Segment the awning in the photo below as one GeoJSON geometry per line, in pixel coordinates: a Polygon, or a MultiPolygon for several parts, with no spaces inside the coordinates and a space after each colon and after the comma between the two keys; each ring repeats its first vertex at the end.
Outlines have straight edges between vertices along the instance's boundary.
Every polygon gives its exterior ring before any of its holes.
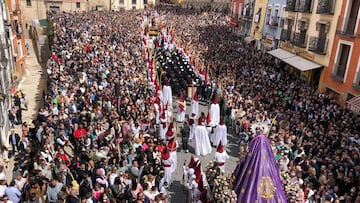
{"type": "Polygon", "coordinates": [[[360,96],[357,96],[351,99],[346,102],[347,104],[347,108],[357,114],[359,114],[360,112],[360,96]]]}
{"type": "Polygon", "coordinates": [[[282,49],[274,49],[276,50],[268,51],[267,53],[281,60],[292,57],[295,57],[296,55],[282,49]]]}
{"type": "Polygon", "coordinates": [[[322,67],[322,65],[315,63],[309,60],[308,60],[289,52],[282,49],[277,49],[267,52],[267,53],[279,59],[301,71],[306,71],[316,69],[322,67]]]}

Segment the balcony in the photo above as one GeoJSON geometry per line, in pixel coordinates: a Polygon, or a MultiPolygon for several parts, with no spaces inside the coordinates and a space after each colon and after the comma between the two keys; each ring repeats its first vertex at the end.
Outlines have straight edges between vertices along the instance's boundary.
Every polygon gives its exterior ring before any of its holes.
{"type": "Polygon", "coordinates": [[[356,26],[356,19],[343,18],[339,18],[337,27],[336,34],[348,37],[352,37],[355,38],[356,36],[355,30],[356,26]]]}
{"type": "Polygon", "coordinates": [[[244,16],[245,19],[252,19],[253,17],[253,10],[249,8],[250,9],[246,9],[244,16]]]}
{"type": "Polygon", "coordinates": [[[16,26],[14,26],[16,34],[17,37],[21,37],[22,31],[21,25],[20,25],[16,23],[14,25],[16,26]]]}
{"type": "Polygon", "coordinates": [[[317,8],[317,12],[315,13],[320,14],[332,14],[330,15],[334,14],[335,0],[319,0],[318,3],[317,8]]]}
{"type": "Polygon", "coordinates": [[[14,16],[19,15],[21,14],[21,10],[16,8],[17,9],[14,9],[12,13],[14,14],[12,15],[16,15],[14,16]]]}
{"type": "Polygon", "coordinates": [[[305,48],[306,46],[307,41],[307,37],[306,33],[296,33],[294,34],[293,43],[296,47],[297,46],[301,48],[305,48]]]}
{"type": "Polygon", "coordinates": [[[346,65],[342,65],[337,63],[335,64],[334,64],[333,68],[334,72],[331,74],[331,78],[336,81],[343,83],[344,81],[345,73],[346,69],[346,65]]]}
{"type": "Polygon", "coordinates": [[[286,7],[286,11],[295,11],[296,1],[297,0],[287,0],[286,7]]]}
{"type": "Polygon", "coordinates": [[[298,0],[297,4],[295,8],[296,11],[301,12],[308,13],[312,13],[312,0],[298,0]]]}
{"type": "Polygon", "coordinates": [[[280,17],[271,16],[270,18],[273,20],[270,20],[268,25],[271,27],[275,28],[278,27],[278,26],[280,22],[280,17]]]}
{"type": "Polygon", "coordinates": [[[328,42],[328,39],[326,38],[314,37],[310,37],[309,47],[308,50],[318,54],[320,55],[324,55],[326,54],[326,50],[328,42]]]}
{"type": "Polygon", "coordinates": [[[281,31],[280,40],[283,41],[289,41],[291,38],[291,30],[283,29],[281,31]]]}

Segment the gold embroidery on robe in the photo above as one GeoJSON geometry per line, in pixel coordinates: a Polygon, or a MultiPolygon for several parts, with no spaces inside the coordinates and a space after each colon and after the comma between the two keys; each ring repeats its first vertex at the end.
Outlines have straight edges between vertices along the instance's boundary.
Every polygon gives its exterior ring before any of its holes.
{"type": "Polygon", "coordinates": [[[274,197],[275,191],[276,191],[276,187],[274,185],[273,181],[272,181],[270,176],[262,176],[258,188],[258,192],[262,198],[266,199],[270,199],[270,198],[274,197]]]}

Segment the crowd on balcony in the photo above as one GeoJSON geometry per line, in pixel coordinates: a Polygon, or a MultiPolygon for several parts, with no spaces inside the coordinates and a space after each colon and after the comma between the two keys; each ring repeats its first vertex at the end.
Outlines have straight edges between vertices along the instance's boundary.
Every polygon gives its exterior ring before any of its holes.
{"type": "MultiPolygon", "coordinates": [[[[126,15],[115,12],[91,12],[89,13],[66,13],[52,18],[55,30],[53,53],[47,65],[48,80],[47,89],[44,93],[44,106],[33,123],[22,123],[22,135],[12,136],[16,145],[16,165],[11,183],[6,186],[6,176],[0,166],[0,197],[15,202],[37,201],[62,202],[164,202],[168,200],[168,183],[164,182],[161,161],[161,152],[165,145],[157,138],[152,102],[154,93],[147,80],[144,58],[142,54],[138,20],[142,14],[128,11],[126,15]]],[[[213,84],[221,100],[221,110],[226,119],[227,124],[238,136],[240,144],[246,144],[253,136],[251,126],[261,122],[270,126],[268,136],[271,142],[280,171],[290,177],[290,184],[302,189],[304,196],[297,202],[360,202],[359,117],[337,105],[335,99],[318,91],[276,65],[271,57],[258,51],[250,45],[244,46],[225,24],[223,16],[179,9],[173,11],[167,10],[167,22],[174,27],[179,42],[188,48],[201,70],[205,68],[209,74],[209,83],[213,84]]]]}

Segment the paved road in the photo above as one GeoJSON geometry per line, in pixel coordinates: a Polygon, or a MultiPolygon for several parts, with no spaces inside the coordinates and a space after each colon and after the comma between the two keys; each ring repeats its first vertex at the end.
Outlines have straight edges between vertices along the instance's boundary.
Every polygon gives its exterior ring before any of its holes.
{"type": "MultiPolygon", "coordinates": [[[[172,178],[173,182],[170,188],[171,202],[174,203],[184,203],[188,202],[186,195],[186,191],[183,186],[183,165],[185,161],[187,166],[190,160],[192,155],[200,159],[201,161],[202,168],[204,171],[207,165],[214,157],[215,151],[216,153],[216,148],[213,148],[211,155],[197,157],[194,150],[195,144],[194,140],[189,143],[189,153],[185,153],[182,149],[182,145],[181,138],[177,138],[179,146],[177,153],[177,167],[176,171],[172,174],[172,178]]],[[[231,133],[231,129],[228,128],[228,144],[226,150],[230,158],[226,163],[226,167],[225,172],[226,176],[230,176],[235,168],[237,164],[239,157],[239,148],[237,142],[238,139],[234,137],[231,133]]],[[[199,112],[203,111],[207,116],[208,106],[203,105],[199,105],[199,112]]],[[[188,115],[190,110],[190,106],[188,105],[186,110],[188,115]]],[[[187,104],[190,104],[188,101],[187,104]]]]}

